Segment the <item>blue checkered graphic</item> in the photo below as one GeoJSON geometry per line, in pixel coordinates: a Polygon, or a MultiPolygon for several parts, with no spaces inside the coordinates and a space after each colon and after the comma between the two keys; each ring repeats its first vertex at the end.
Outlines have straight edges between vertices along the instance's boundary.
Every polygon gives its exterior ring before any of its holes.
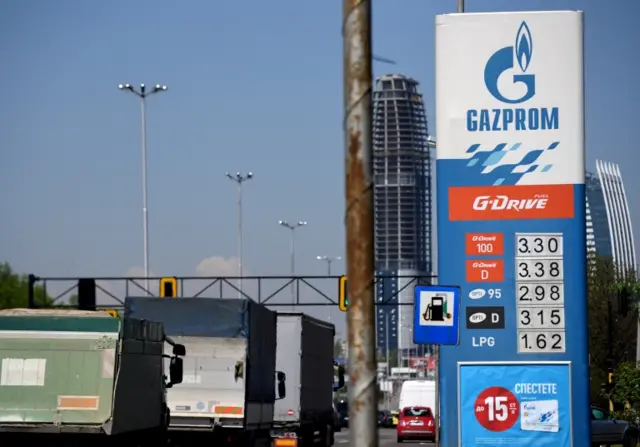
{"type": "Polygon", "coordinates": [[[525,175],[535,172],[543,173],[549,171],[553,168],[553,164],[542,164],[536,163],[544,152],[554,150],[559,146],[560,142],[553,142],[547,148],[523,150],[521,143],[510,144],[506,143],[500,143],[491,150],[483,150],[480,144],[472,144],[465,153],[469,155],[468,159],[447,160],[448,164],[453,165],[454,172],[464,172],[466,184],[481,186],[516,185],[525,175]],[[500,164],[501,160],[508,154],[520,150],[523,154],[519,162],[507,164],[500,164]]]}

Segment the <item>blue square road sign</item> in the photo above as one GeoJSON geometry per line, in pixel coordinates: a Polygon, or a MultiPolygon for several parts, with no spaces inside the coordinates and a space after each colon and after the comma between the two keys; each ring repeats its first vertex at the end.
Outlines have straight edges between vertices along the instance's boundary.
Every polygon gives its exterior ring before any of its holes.
{"type": "Polygon", "coordinates": [[[427,286],[415,286],[413,339],[416,344],[458,345],[459,340],[460,287],[450,286],[427,285],[427,286]]]}

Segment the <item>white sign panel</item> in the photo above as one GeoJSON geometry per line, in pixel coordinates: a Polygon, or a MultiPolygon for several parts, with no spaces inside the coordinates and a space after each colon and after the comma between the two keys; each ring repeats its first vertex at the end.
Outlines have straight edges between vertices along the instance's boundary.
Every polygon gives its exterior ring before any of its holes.
{"type": "Polygon", "coordinates": [[[516,165],[513,174],[526,173],[518,180],[518,185],[571,184],[584,183],[584,162],[582,13],[562,12],[445,15],[437,17],[436,76],[438,159],[470,159],[482,152],[494,152],[483,164],[485,175],[505,165],[516,165]],[[449,57],[454,54],[464,54],[464,57],[449,57]]]}

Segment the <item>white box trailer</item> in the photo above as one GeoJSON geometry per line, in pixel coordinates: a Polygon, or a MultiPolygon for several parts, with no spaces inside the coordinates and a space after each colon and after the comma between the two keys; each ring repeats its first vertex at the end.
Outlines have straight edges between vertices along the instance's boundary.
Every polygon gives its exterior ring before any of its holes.
{"type": "Polygon", "coordinates": [[[168,405],[171,413],[170,430],[184,432],[191,431],[212,432],[225,439],[232,438],[244,442],[257,436],[269,438],[273,421],[276,392],[284,394],[284,378],[276,376],[276,313],[250,300],[239,299],[184,298],[164,299],[144,298],[126,298],[125,306],[126,315],[162,322],[168,335],[178,343],[184,344],[188,353],[184,359],[183,387],[171,388],[168,393],[168,405]]]}

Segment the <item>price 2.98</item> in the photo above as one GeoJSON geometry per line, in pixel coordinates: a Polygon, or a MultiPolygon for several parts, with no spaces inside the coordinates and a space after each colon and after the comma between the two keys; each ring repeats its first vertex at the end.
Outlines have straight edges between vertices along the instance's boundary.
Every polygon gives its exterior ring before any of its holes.
{"type": "Polygon", "coordinates": [[[519,305],[528,303],[541,304],[554,304],[556,305],[563,304],[564,300],[564,285],[560,282],[556,283],[517,283],[517,292],[519,305]]]}

